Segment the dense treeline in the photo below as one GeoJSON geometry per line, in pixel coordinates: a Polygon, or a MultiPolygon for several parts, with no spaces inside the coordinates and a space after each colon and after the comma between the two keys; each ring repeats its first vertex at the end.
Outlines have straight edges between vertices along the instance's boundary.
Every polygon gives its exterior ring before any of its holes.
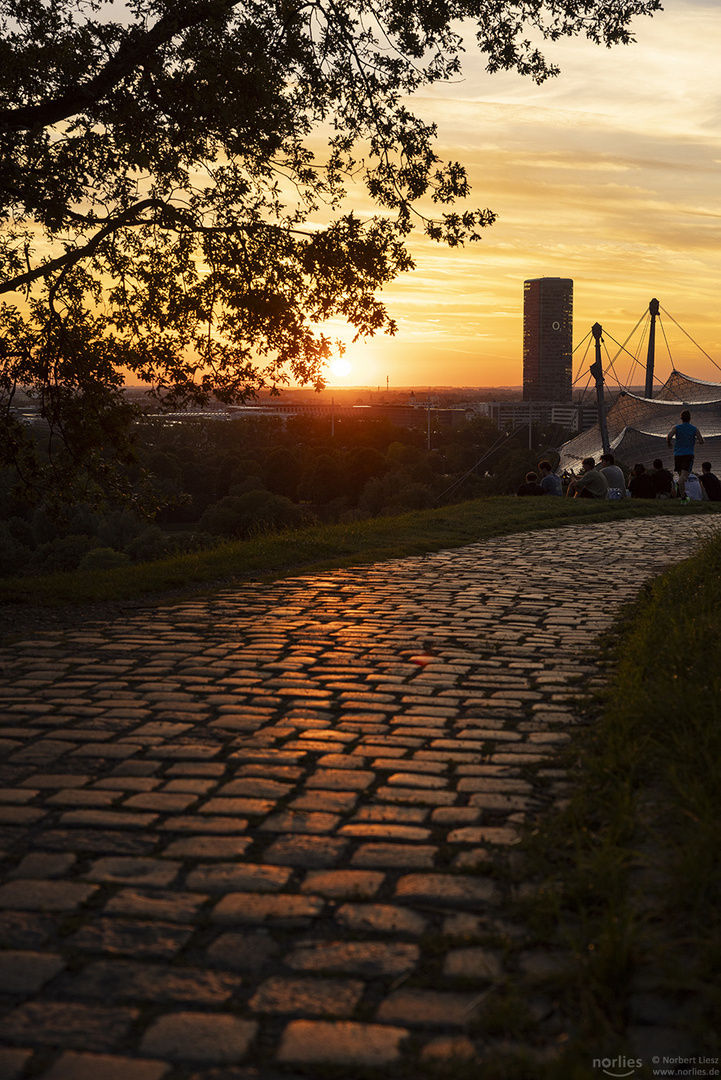
{"type": "MultiPolygon", "coordinates": [[[[16,480],[10,468],[0,475],[0,574],[45,573],[79,568],[99,569],[212,545],[225,538],[245,537],[260,530],[292,528],[315,521],[343,521],[426,508],[445,502],[513,492],[526,470],[536,466],[540,451],[528,448],[528,430],[504,438],[490,420],[480,417],[455,428],[435,427],[428,449],[426,429],[401,428],[385,420],[293,417],[228,420],[196,418],[173,422],[163,419],[147,419],[138,427],[133,460],[126,472],[130,497],[123,506],[96,506],[82,496],[71,505],[51,506],[18,498],[16,480]]],[[[534,441],[544,448],[561,433],[536,430],[534,441]]]]}

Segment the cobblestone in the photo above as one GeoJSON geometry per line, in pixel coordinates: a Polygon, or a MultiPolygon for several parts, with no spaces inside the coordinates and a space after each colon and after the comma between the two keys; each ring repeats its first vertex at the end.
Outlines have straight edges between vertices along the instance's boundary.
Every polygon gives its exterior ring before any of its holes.
{"type": "Polygon", "coordinates": [[[63,989],[68,996],[111,1002],[130,1001],[166,1001],[189,1002],[206,1005],[218,1004],[230,998],[240,984],[239,978],[187,967],[176,968],[115,959],[91,963],[78,975],[68,978],[63,989]]]}
{"type": "Polygon", "coordinates": [[[380,1005],[376,1015],[376,1020],[413,1026],[429,1027],[466,1027],[477,1015],[480,995],[468,993],[464,994],[417,989],[402,989],[394,992],[380,1005]]]}
{"type": "Polygon", "coordinates": [[[404,975],[414,969],[419,959],[419,950],[417,946],[403,943],[359,942],[335,942],[318,941],[295,949],[286,957],[286,962],[293,970],[340,972],[362,975],[368,977],[404,975]]]}
{"type": "MultiPolygon", "coordinates": [[[[67,629],[49,629],[1,647],[0,778],[0,994],[1,1080],[162,1080],[167,1075],[216,1080],[313,1074],[315,1067],[393,1069],[398,1061],[410,1076],[461,1060],[481,1063],[495,1043],[477,1019],[485,997],[507,984],[536,994],[565,958],[540,951],[524,926],[508,921],[504,881],[490,872],[493,857],[512,857],[520,826],[566,796],[567,779],[554,757],[578,723],[575,692],[602,679],[593,662],[593,643],[651,574],[684,557],[714,521],[683,516],[542,531],[497,542],[267,584],[250,583],[172,606],[145,607],[67,629]]],[[[536,1036],[540,1050],[553,1048],[545,1029],[536,1036]]]]}
{"type": "Polygon", "coordinates": [[[162,1080],[169,1070],[169,1066],[163,1062],[99,1054],[88,1054],[67,1050],[45,1075],[46,1080],[123,1080],[162,1080]]]}
{"type": "Polygon", "coordinates": [[[77,1002],[31,1001],[17,1007],[0,1020],[0,1036],[13,1043],[19,1043],[24,1046],[31,1045],[67,1046],[73,1048],[102,1051],[115,1049],[125,1038],[133,1021],[137,1018],[138,1010],[130,1007],[110,1007],[82,1004],[77,1002]]]}
{"type": "Polygon", "coordinates": [[[94,953],[104,953],[110,955],[126,955],[170,959],[180,951],[193,934],[195,928],[159,921],[125,920],[121,918],[101,918],[87,922],[68,939],[72,948],[94,953]]]}
{"type": "Polygon", "coordinates": [[[432,868],[438,851],[436,846],[416,844],[417,845],[384,843],[365,843],[360,845],[353,855],[351,860],[352,866],[363,867],[384,867],[390,869],[432,868]]]}
{"type": "Polygon", "coordinates": [[[246,863],[216,863],[205,866],[201,864],[188,875],[186,882],[187,887],[194,890],[225,893],[237,891],[242,892],[254,891],[267,892],[277,892],[285,886],[291,874],[289,870],[274,866],[257,865],[246,863]]]}
{"type": "Polygon", "coordinates": [[[103,883],[118,883],[142,885],[146,887],[155,887],[166,888],[174,881],[180,868],[180,863],[147,858],[136,858],[120,856],[108,856],[95,861],[83,876],[88,881],[103,883]]]}
{"type": "Polygon", "coordinates": [[[207,896],[189,892],[171,892],[163,890],[144,891],[140,889],[124,888],[110,899],[104,909],[106,913],[111,914],[156,918],[176,922],[183,922],[193,918],[199,908],[208,898],[207,896]]]}
{"type": "Polygon", "coordinates": [[[63,958],[56,954],[7,950],[0,952],[0,993],[14,995],[25,995],[37,992],[44,984],[60,972],[65,966],[63,958]]]}
{"type": "Polygon", "coordinates": [[[243,1020],[231,1015],[187,1012],[164,1015],[151,1024],[140,1043],[140,1053],[153,1057],[166,1058],[170,1060],[207,1064],[234,1063],[243,1058],[257,1030],[256,1021],[243,1020]]]}
{"type": "Polygon", "coordinates": [[[32,1050],[26,1049],[13,1049],[5,1047],[0,1047],[0,1077],[4,1080],[19,1080],[27,1064],[31,1059],[33,1055],[32,1050]]]}
{"type": "Polygon", "coordinates": [[[322,914],[325,905],[321,898],[313,896],[303,896],[292,894],[277,894],[273,895],[244,892],[234,892],[227,895],[216,905],[212,917],[215,922],[223,924],[235,924],[240,923],[259,924],[268,922],[280,925],[304,925],[322,914]]]}
{"type": "Polygon", "coordinates": [[[333,1024],[326,1022],[294,1021],[285,1029],[278,1055],[279,1062],[308,1064],[313,1063],[353,1064],[378,1067],[389,1065],[400,1057],[400,1043],[408,1034],[406,1030],[398,1027],[344,1022],[333,1024]]]}
{"type": "Polygon", "coordinates": [[[336,911],[336,920],[351,931],[411,935],[419,936],[424,933],[428,925],[428,920],[416,912],[391,905],[345,903],[336,911]]]}
{"type": "Polygon", "coordinates": [[[351,897],[364,898],[371,898],[375,896],[385,879],[385,875],[381,873],[358,870],[347,870],[312,870],[307,873],[301,885],[301,892],[317,893],[322,896],[347,898],[351,897]]]}
{"type": "Polygon", "coordinates": [[[304,1016],[332,1016],[344,1018],[352,1015],[365,988],[365,984],[360,980],[306,979],[275,976],[262,983],[249,1003],[251,1009],[257,1012],[282,1013],[293,1013],[304,1016]]]}
{"type": "Polygon", "coordinates": [[[37,911],[74,911],[93,895],[98,886],[73,881],[63,882],[16,879],[0,887],[0,908],[37,911]]]}

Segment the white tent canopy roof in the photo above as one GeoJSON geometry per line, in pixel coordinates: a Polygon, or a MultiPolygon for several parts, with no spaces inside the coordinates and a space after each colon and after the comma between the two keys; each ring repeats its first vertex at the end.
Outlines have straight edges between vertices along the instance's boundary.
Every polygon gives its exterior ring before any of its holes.
{"type": "MultiPolygon", "coordinates": [[[[661,458],[667,467],[672,465],[672,453],[667,446],[666,437],[673,426],[680,421],[680,412],[687,408],[692,414],[692,422],[698,426],[704,438],[704,457],[721,469],[721,384],[694,379],[674,370],[656,398],[651,399],[637,396],[625,391],[621,393],[607,413],[606,420],[611,451],[627,467],[641,460],[648,467],[653,459],[661,458]]],[[[600,427],[597,423],[560,447],[560,469],[579,471],[583,458],[592,457],[597,460],[603,451],[600,427]]]]}

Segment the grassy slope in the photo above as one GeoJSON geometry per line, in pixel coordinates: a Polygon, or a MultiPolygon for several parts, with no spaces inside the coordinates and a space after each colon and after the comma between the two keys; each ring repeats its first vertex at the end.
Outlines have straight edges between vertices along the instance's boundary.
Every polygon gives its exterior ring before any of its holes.
{"type": "Polygon", "coordinates": [[[697,1046],[718,1052],[721,1046],[718,1018],[721,1013],[721,990],[717,978],[721,965],[721,789],[718,774],[721,751],[721,537],[707,543],[697,556],[664,574],[642,597],[616,656],[617,668],[609,690],[605,721],[606,730],[625,751],[620,764],[626,768],[635,799],[634,870],[629,879],[630,907],[642,916],[639,959],[654,970],[654,979],[689,997],[690,1011],[680,1022],[688,1027],[697,1046]],[[633,896],[640,888],[643,898],[633,896]]]}
{"type": "Polygon", "coordinates": [[[529,857],[543,883],[534,899],[538,937],[572,947],[574,969],[565,977],[566,1006],[577,1036],[565,1057],[547,1075],[568,1080],[587,1076],[592,1057],[637,1056],[627,1037],[631,995],[644,991],[673,1007],[671,1024],[685,1032],[696,1053],[720,1054],[721,1040],[717,1019],[721,1012],[721,829],[721,785],[718,778],[721,738],[721,537],[706,543],[699,554],[656,579],[642,593],[618,628],[608,655],[613,673],[593,725],[577,735],[567,755],[577,781],[568,808],[544,820],[539,833],[528,841],[529,857]]]}
{"type": "Polygon", "coordinates": [[[0,603],[25,603],[55,605],[122,600],[215,582],[281,576],[370,562],[460,546],[490,537],[587,521],[596,521],[662,514],[690,514],[716,512],[716,504],[702,503],[686,506],[646,500],[600,503],[590,500],[498,498],[465,502],[437,509],[344,524],[317,526],[301,530],[262,534],[253,539],[230,543],[211,551],[110,570],[0,580],[0,603]]]}

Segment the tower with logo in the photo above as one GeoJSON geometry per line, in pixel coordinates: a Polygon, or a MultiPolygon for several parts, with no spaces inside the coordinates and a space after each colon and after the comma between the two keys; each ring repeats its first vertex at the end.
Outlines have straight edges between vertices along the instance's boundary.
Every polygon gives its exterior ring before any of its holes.
{"type": "Polygon", "coordinates": [[[571,402],[572,395],[573,280],[564,278],[546,277],[524,281],[523,381],[523,401],[536,401],[571,402]]]}

